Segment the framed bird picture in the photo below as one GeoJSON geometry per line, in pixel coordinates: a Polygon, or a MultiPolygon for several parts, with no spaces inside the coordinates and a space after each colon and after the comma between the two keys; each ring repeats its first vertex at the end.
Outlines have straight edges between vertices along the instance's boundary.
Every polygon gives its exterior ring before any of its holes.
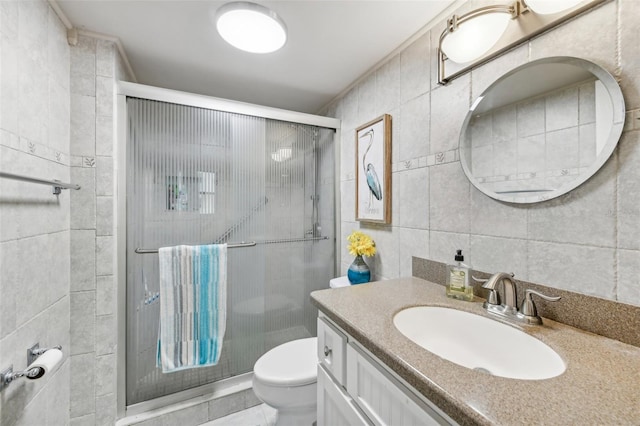
{"type": "Polygon", "coordinates": [[[391,223],[391,116],[386,114],[360,126],[356,130],[356,220],[360,221],[386,224],[391,223]]]}

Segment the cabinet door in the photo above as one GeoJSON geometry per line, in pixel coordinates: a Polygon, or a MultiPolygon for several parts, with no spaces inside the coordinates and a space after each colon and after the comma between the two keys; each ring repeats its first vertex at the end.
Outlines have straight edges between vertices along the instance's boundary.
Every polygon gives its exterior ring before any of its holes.
{"type": "Polygon", "coordinates": [[[434,406],[430,406],[411,392],[398,380],[382,367],[378,365],[375,360],[351,343],[347,347],[347,391],[354,401],[375,425],[384,426],[418,425],[423,426],[456,424],[451,419],[434,406]]]}
{"type": "Polygon", "coordinates": [[[317,398],[317,426],[347,426],[372,425],[355,406],[352,399],[347,395],[337,383],[336,384],[322,366],[318,366],[318,376],[317,387],[318,391],[317,398]]]}
{"type": "Polygon", "coordinates": [[[319,362],[334,378],[340,385],[345,386],[345,371],[344,367],[346,360],[346,347],[347,339],[346,335],[341,332],[327,321],[322,318],[318,318],[317,322],[318,326],[318,347],[317,354],[319,362]]]}

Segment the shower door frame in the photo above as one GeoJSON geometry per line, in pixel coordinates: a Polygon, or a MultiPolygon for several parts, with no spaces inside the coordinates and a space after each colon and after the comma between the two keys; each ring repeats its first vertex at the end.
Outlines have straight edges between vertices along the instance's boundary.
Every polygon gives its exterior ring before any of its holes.
{"type": "MultiPolygon", "coordinates": [[[[336,257],[333,272],[340,270],[340,248],[339,244],[340,228],[340,157],[341,123],[339,119],[280,109],[150,86],[120,81],[118,85],[115,94],[117,120],[114,128],[116,159],[116,229],[117,299],[117,381],[116,393],[117,403],[117,418],[119,419],[201,396],[205,393],[205,386],[210,388],[212,384],[197,387],[130,406],[126,406],[126,251],[127,219],[126,203],[128,128],[127,97],[132,97],[240,114],[263,118],[334,129],[334,159],[335,169],[334,178],[335,236],[334,240],[336,257]]],[[[238,380],[228,379],[230,388],[238,389],[238,380]]],[[[239,379],[250,378],[253,373],[244,373],[239,379]]]]}

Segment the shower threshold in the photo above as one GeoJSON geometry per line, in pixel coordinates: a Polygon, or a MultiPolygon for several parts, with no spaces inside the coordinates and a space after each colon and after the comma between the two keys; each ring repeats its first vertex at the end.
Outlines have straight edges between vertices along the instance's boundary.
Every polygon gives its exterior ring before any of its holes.
{"type": "MultiPolygon", "coordinates": [[[[125,426],[132,425],[160,416],[165,416],[175,412],[182,411],[201,404],[205,404],[210,401],[227,397],[252,389],[252,383],[253,373],[249,372],[212,383],[178,392],[170,395],[164,396],[128,406],[127,405],[125,417],[116,421],[116,426],[125,426]]],[[[257,399],[255,403],[260,403],[257,399]]]]}

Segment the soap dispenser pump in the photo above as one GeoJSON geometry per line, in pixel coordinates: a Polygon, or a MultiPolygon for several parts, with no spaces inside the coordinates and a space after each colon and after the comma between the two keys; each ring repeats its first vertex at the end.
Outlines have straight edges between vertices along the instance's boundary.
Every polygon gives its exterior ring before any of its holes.
{"type": "Polygon", "coordinates": [[[448,297],[468,301],[472,301],[474,297],[473,288],[470,281],[471,269],[470,265],[464,263],[464,257],[462,253],[462,250],[458,249],[454,258],[454,263],[447,265],[447,271],[446,294],[448,297]]]}

